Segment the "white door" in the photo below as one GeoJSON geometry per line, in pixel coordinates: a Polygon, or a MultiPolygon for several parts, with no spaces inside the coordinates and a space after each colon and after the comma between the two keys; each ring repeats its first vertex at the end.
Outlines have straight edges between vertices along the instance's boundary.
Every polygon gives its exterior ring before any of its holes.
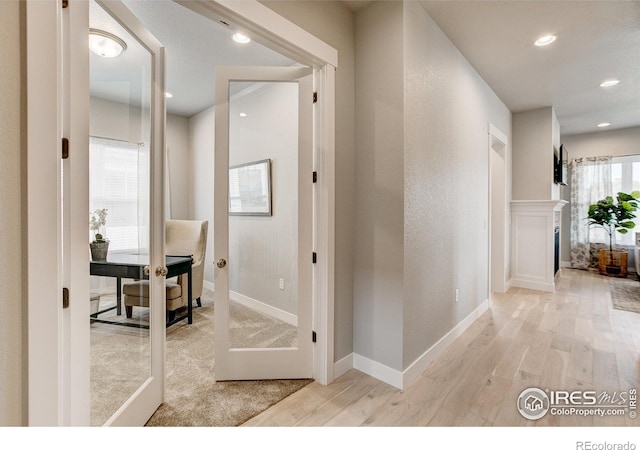
{"type": "MultiPolygon", "coordinates": [[[[92,425],[144,425],[163,401],[164,391],[165,306],[164,251],[164,203],[165,99],[164,92],[165,62],[164,48],[121,1],[98,1],[89,4],[90,43],[91,48],[89,73],[91,97],[90,120],[91,126],[89,152],[89,211],[106,210],[106,224],[96,223],[96,231],[110,242],[106,263],[100,276],[95,275],[95,268],[92,264],[91,289],[92,304],[99,297],[99,303],[84,320],[90,326],[91,344],[91,368],[90,381],[92,425]],[[131,264],[138,263],[149,268],[149,307],[135,307],[131,318],[126,318],[123,294],[117,307],[117,286],[133,282],[133,278],[117,278],[120,267],[115,262],[124,258],[131,264]],[[121,46],[122,53],[114,57],[112,45],[103,39],[111,34],[121,46]]],[[[141,268],[129,267],[134,272],[141,268]]]]}
{"type": "Polygon", "coordinates": [[[214,221],[215,277],[214,316],[215,380],[312,378],[312,271],[313,109],[313,71],[306,67],[221,67],[216,70],[214,221]]]}

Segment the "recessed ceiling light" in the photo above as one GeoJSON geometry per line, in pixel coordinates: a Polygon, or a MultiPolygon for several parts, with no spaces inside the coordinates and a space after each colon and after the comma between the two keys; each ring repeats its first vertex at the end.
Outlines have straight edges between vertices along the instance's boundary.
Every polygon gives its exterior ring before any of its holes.
{"type": "Polygon", "coordinates": [[[238,114],[240,115],[238,116],[243,117],[247,117],[247,114],[243,112],[242,112],[238,114]]]}
{"type": "Polygon", "coordinates": [[[169,92],[165,92],[165,97],[168,98],[172,98],[173,96],[174,95],[169,92]]]}
{"type": "Polygon", "coordinates": [[[251,40],[249,37],[241,33],[234,33],[232,37],[234,41],[241,44],[245,44],[250,42],[251,40]]]}
{"type": "Polygon", "coordinates": [[[538,46],[544,46],[548,45],[552,43],[556,40],[556,36],[552,35],[544,35],[535,41],[535,45],[538,46]]]}
{"type": "Polygon", "coordinates": [[[94,29],[89,29],[89,47],[91,51],[100,56],[108,58],[118,57],[127,47],[126,43],[118,37],[102,30],[94,29]]]}
{"type": "Polygon", "coordinates": [[[614,79],[610,79],[612,80],[607,80],[601,83],[600,86],[603,87],[609,87],[617,85],[619,82],[620,84],[620,80],[614,79]]]}
{"type": "Polygon", "coordinates": [[[602,122],[604,123],[600,123],[596,126],[602,128],[610,126],[611,124],[607,122],[602,122]]]}

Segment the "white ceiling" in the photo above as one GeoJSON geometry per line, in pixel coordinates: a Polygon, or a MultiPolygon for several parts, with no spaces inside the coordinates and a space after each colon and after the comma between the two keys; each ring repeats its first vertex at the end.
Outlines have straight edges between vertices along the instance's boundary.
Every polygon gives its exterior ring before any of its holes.
{"type": "Polygon", "coordinates": [[[598,131],[597,124],[603,122],[612,123],[606,130],[640,125],[640,1],[421,1],[422,5],[449,38],[513,113],[553,105],[558,117],[563,135],[598,131]],[[557,35],[556,42],[547,47],[534,47],[534,40],[548,32],[557,35]],[[610,78],[621,79],[620,85],[606,89],[599,87],[600,82],[610,78]]]}
{"type": "MultiPolygon", "coordinates": [[[[234,42],[231,38],[234,31],[220,24],[213,22],[170,0],[123,0],[127,6],[166,48],[166,90],[174,96],[166,100],[168,113],[190,117],[214,104],[215,67],[219,65],[292,66],[293,61],[255,42],[244,45],[234,42]]],[[[138,104],[141,80],[150,78],[143,76],[141,70],[149,70],[150,64],[148,53],[98,5],[92,1],[90,11],[90,27],[110,32],[126,41],[128,48],[117,58],[104,58],[91,54],[90,73],[92,95],[117,101],[138,104]]]]}
{"type": "MultiPolygon", "coordinates": [[[[419,2],[513,113],[553,105],[560,122],[562,135],[597,131],[596,124],[605,121],[612,124],[608,129],[640,126],[640,1],[424,1],[419,2]],[[559,38],[551,46],[540,48],[533,46],[534,39],[546,33],[555,33],[559,38]],[[602,81],[613,77],[621,79],[620,85],[606,89],[598,87],[602,81]]],[[[232,30],[211,21],[170,0],[123,0],[126,4],[165,46],[167,53],[167,90],[175,96],[167,101],[167,112],[188,117],[212,105],[214,97],[214,71],[216,65],[263,65],[290,66],[293,61],[255,42],[243,46],[231,41],[232,30]]],[[[113,32],[129,43],[129,48],[121,57],[110,60],[92,56],[91,63],[92,88],[94,95],[126,101],[131,96],[129,86],[139,83],[140,75],[130,64],[139,65],[143,58],[124,31],[98,7],[92,7],[91,26],[113,32]]],[[[350,0],[343,2],[354,12],[374,2],[365,0],[350,0]]]]}

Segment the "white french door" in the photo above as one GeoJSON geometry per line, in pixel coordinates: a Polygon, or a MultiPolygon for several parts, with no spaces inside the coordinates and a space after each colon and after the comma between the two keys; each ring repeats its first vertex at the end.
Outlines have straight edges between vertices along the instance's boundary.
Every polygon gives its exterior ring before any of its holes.
{"type": "Polygon", "coordinates": [[[215,281],[214,314],[215,380],[236,380],[312,378],[312,250],[313,178],[313,76],[311,67],[219,67],[216,72],[214,217],[215,281]]]}
{"type": "Polygon", "coordinates": [[[96,113],[93,103],[90,109],[91,134],[97,134],[106,144],[102,153],[97,153],[92,143],[90,155],[89,189],[91,209],[106,209],[106,225],[97,230],[110,240],[111,254],[119,248],[132,248],[131,241],[137,244],[129,253],[135,253],[149,275],[149,308],[135,308],[132,319],[125,318],[123,295],[117,307],[109,302],[117,302],[116,283],[128,283],[132,279],[118,278],[112,273],[107,276],[91,276],[90,299],[100,298],[99,314],[85,315],[84,322],[90,326],[90,359],[91,425],[143,426],[162,402],[164,395],[165,301],[165,279],[162,273],[165,265],[164,230],[165,76],[165,51],[163,46],[121,1],[89,1],[89,28],[101,37],[108,33],[121,40],[125,48],[119,56],[107,58],[89,51],[89,87],[92,104],[97,97],[107,98],[127,115],[96,113]],[[134,199],[114,194],[104,186],[122,185],[134,199]],[[112,286],[105,294],[105,285],[112,286]]]}

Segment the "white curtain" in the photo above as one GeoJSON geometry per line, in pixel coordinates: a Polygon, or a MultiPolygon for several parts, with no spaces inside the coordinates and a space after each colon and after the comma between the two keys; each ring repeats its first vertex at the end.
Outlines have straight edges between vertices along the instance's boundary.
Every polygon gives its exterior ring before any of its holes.
{"type": "Polygon", "coordinates": [[[149,219],[150,159],[149,146],[143,143],[134,143],[102,138],[90,137],[90,211],[106,208],[107,212],[105,231],[105,238],[109,240],[109,252],[149,253],[149,219]]]}
{"type": "Polygon", "coordinates": [[[604,231],[589,227],[587,220],[589,206],[606,197],[612,195],[611,159],[611,156],[588,157],[571,160],[571,232],[570,236],[571,252],[571,268],[586,269],[597,267],[597,250],[603,247],[605,240],[604,231]]]}

